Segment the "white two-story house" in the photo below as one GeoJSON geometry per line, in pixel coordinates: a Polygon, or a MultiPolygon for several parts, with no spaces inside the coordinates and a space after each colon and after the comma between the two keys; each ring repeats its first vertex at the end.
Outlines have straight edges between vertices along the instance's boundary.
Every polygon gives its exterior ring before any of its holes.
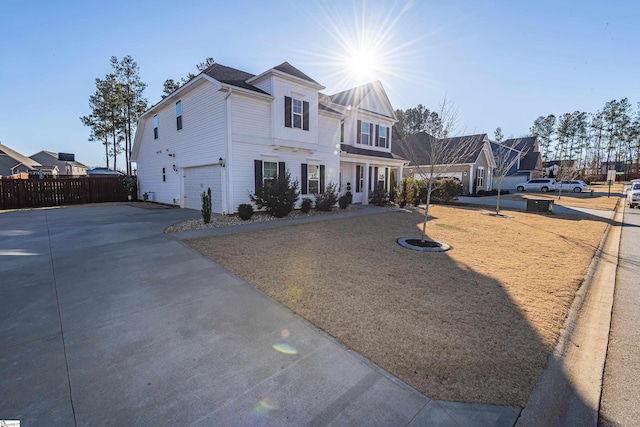
{"type": "Polygon", "coordinates": [[[299,180],[301,196],[313,198],[313,194],[321,192],[328,183],[337,183],[343,195],[348,189],[352,192],[354,203],[367,203],[370,192],[379,183],[389,189],[391,168],[398,169],[395,177],[402,177],[401,169],[405,162],[391,154],[391,130],[395,120],[393,110],[381,84],[376,82],[330,96],[320,93],[324,87],[289,63],[285,62],[258,75],[252,74],[218,64],[213,65],[144,113],[139,122],[135,138],[132,158],[137,164],[139,192],[156,201],[192,209],[201,209],[201,194],[211,187],[213,211],[217,213],[235,213],[240,203],[251,203],[249,195],[255,191],[256,187],[288,170],[293,178],[299,180]]]}

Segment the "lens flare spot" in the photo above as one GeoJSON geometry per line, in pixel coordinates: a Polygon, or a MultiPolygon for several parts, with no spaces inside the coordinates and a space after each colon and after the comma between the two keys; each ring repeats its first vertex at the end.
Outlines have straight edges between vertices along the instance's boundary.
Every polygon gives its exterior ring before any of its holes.
{"type": "Polygon", "coordinates": [[[262,398],[258,403],[253,409],[252,412],[255,415],[261,416],[265,416],[269,415],[269,412],[273,410],[278,408],[277,406],[266,398],[262,398]]]}
{"type": "Polygon", "coordinates": [[[290,331],[286,328],[281,331],[281,338],[284,339],[288,338],[290,334],[290,331]]]}
{"type": "Polygon", "coordinates": [[[280,343],[272,346],[274,350],[278,351],[278,352],[289,355],[295,355],[298,353],[297,349],[296,349],[290,345],[285,343],[280,343]]]}

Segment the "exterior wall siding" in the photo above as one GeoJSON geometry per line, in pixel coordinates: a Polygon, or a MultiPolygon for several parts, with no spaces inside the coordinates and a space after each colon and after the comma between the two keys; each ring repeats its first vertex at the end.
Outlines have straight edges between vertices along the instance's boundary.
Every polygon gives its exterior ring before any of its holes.
{"type": "Polygon", "coordinates": [[[145,193],[153,192],[157,202],[183,206],[182,181],[182,168],[212,164],[216,164],[220,157],[226,157],[226,115],[224,93],[217,91],[214,85],[204,82],[185,93],[179,98],[173,98],[156,112],[149,115],[139,131],[143,132],[138,156],[137,169],[140,196],[145,193]],[[182,129],[177,131],[175,104],[178,100],[182,100],[182,129]],[[158,115],[158,139],[154,139],[153,122],[153,114],[158,115]],[[163,181],[163,167],[165,180],[163,181]]]}

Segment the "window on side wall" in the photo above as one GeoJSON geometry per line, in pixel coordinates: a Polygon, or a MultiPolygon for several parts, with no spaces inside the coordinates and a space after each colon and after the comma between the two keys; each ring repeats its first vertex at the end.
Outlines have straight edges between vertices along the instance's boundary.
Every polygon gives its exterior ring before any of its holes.
{"type": "Polygon", "coordinates": [[[179,102],[176,102],[176,120],[177,130],[181,130],[182,128],[182,106],[181,101],[177,101],[179,102]]]}
{"type": "Polygon", "coordinates": [[[263,186],[277,178],[278,172],[278,162],[268,162],[264,161],[263,164],[263,186]]]}
{"type": "Polygon", "coordinates": [[[154,139],[158,139],[158,117],[159,116],[155,115],[153,117],[154,139]]]}
{"type": "Polygon", "coordinates": [[[344,138],[345,126],[344,121],[342,121],[340,127],[340,141],[341,143],[344,142],[344,138]]]}

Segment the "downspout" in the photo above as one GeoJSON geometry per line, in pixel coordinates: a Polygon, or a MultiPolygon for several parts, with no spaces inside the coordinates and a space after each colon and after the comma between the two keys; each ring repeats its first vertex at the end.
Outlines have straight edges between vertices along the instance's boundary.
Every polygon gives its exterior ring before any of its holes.
{"type": "Polygon", "coordinates": [[[231,180],[233,164],[232,159],[232,132],[231,109],[231,101],[230,97],[232,93],[232,88],[228,87],[228,92],[224,98],[226,104],[227,134],[227,150],[225,164],[226,191],[227,213],[231,213],[235,212],[233,205],[233,197],[232,192],[233,190],[231,180]]]}

